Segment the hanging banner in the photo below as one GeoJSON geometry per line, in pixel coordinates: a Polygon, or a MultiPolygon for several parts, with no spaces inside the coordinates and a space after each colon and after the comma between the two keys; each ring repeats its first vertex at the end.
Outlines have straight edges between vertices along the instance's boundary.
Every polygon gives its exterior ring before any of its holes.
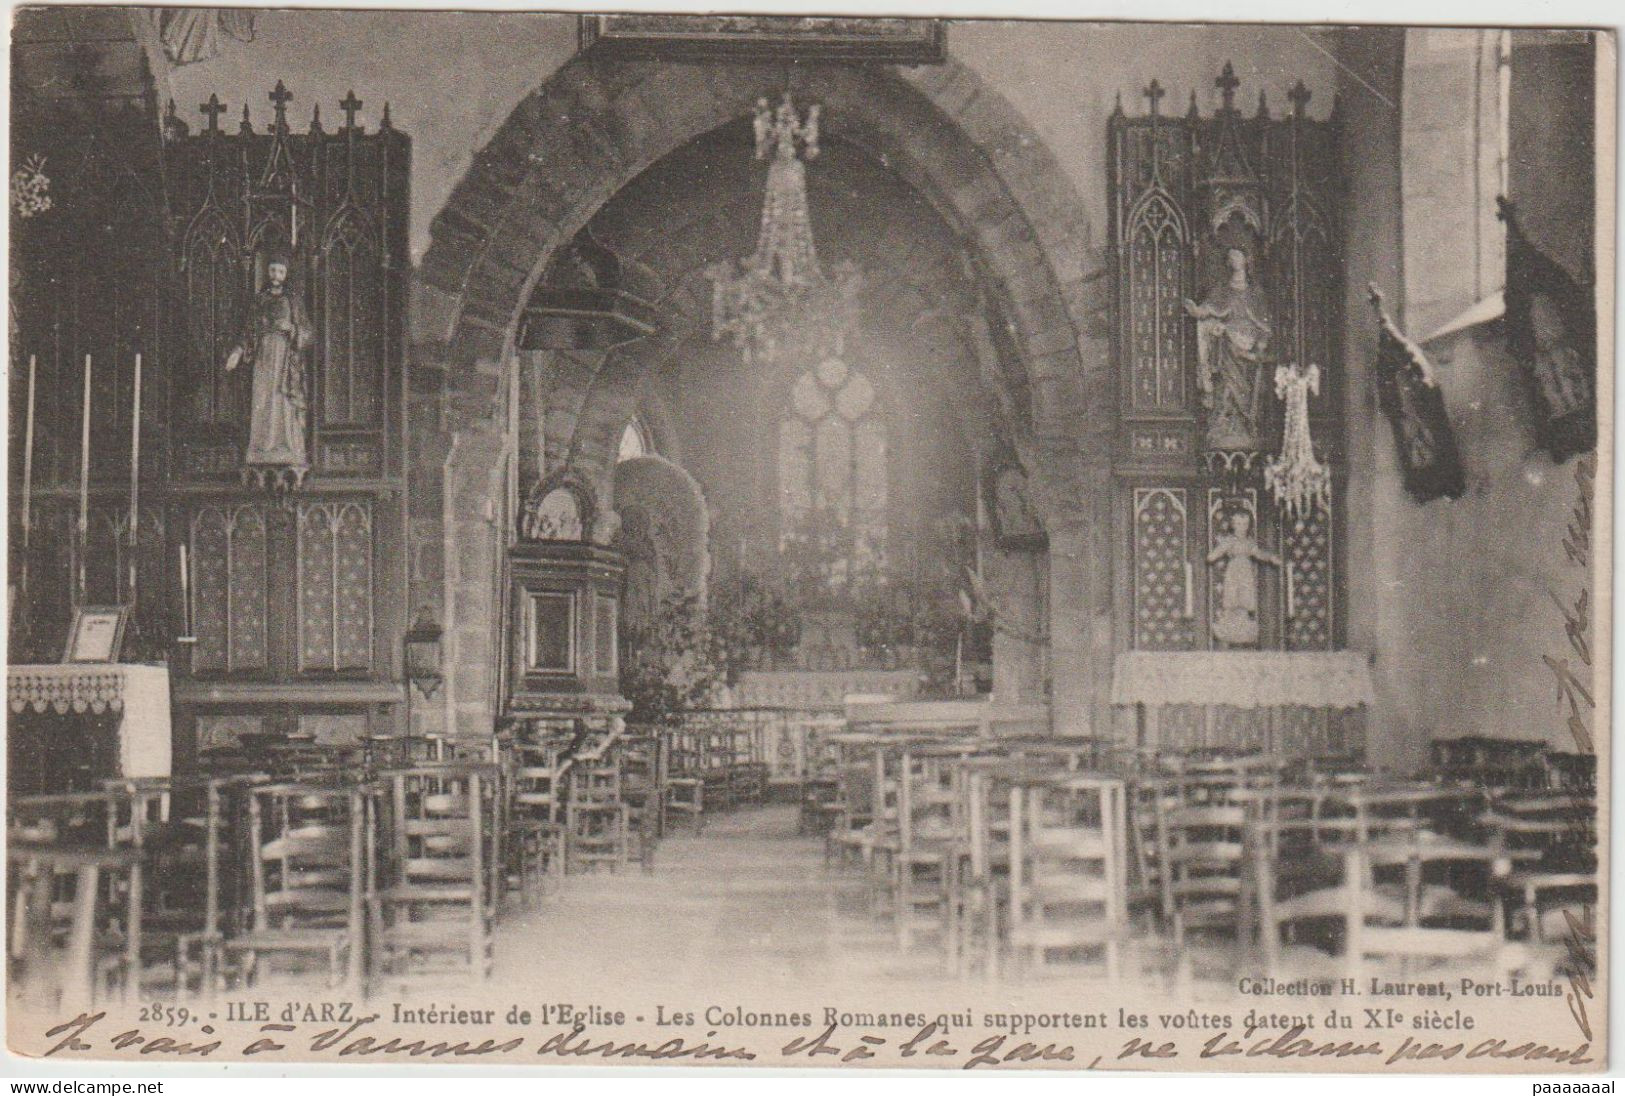
{"type": "Polygon", "coordinates": [[[1384,309],[1382,295],[1373,284],[1368,291],[1379,321],[1379,342],[1376,369],[1379,404],[1392,423],[1406,490],[1421,503],[1444,497],[1457,498],[1465,491],[1464,475],[1453,431],[1432,368],[1423,351],[1403,334],[1384,309]]]}
{"type": "Polygon", "coordinates": [[[1570,273],[1527,239],[1518,222],[1512,202],[1499,198],[1499,215],[1507,228],[1505,318],[1508,350],[1526,372],[1537,418],[1535,428],[1538,442],[1559,463],[1597,446],[1596,394],[1596,337],[1594,295],[1590,289],[1578,283],[1570,273]]]}

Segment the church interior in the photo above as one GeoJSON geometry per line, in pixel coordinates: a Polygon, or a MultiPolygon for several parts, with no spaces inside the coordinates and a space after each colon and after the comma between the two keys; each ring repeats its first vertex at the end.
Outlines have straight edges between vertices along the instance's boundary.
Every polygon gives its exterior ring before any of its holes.
{"type": "Polygon", "coordinates": [[[721,969],[806,984],[1021,985],[1046,977],[1234,987],[1236,972],[1524,971],[1532,980],[1587,964],[1561,937],[1596,901],[1596,564],[1599,48],[1585,31],[37,6],[17,12],[12,49],[7,731],[9,986],[24,1001],[208,1000],[255,985],[392,996],[443,980],[517,986],[700,980],[721,969]]]}

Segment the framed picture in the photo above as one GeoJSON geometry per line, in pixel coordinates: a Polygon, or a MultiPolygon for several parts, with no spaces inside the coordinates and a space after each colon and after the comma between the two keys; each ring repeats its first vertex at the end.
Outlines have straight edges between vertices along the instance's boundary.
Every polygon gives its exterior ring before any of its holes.
{"type": "Polygon", "coordinates": [[[997,546],[1005,550],[1042,550],[1047,544],[1047,536],[1030,498],[1027,474],[1018,464],[1006,464],[993,470],[984,480],[984,489],[987,493],[986,504],[997,546]]]}
{"type": "Polygon", "coordinates": [[[62,661],[66,663],[113,663],[118,661],[129,611],[128,606],[86,606],[76,609],[69,632],[62,661]]]}
{"type": "Polygon", "coordinates": [[[526,669],[531,672],[571,674],[576,671],[576,599],[574,593],[563,591],[530,591],[527,596],[527,648],[526,669]]]}

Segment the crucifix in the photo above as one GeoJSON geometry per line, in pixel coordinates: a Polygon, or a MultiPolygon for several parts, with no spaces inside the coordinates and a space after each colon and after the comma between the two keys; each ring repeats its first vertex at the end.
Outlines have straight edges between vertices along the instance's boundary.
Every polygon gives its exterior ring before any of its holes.
{"type": "Polygon", "coordinates": [[[352,131],[356,129],[355,118],[358,111],[364,106],[364,102],[358,99],[352,89],[348,93],[345,99],[341,101],[340,106],[346,116],[346,129],[352,131]]]}
{"type": "Polygon", "coordinates": [[[1142,93],[1148,100],[1150,112],[1153,116],[1157,115],[1161,98],[1167,93],[1158,81],[1154,78],[1142,93]]]}
{"type": "Polygon", "coordinates": [[[227,111],[227,106],[220,101],[217,94],[211,94],[208,101],[200,105],[199,109],[208,117],[208,132],[213,133],[219,132],[219,117],[227,111]]]}
{"type": "Polygon", "coordinates": [[[274,89],[267,95],[274,105],[275,117],[275,128],[279,131],[286,131],[286,105],[294,96],[286,88],[283,82],[279,80],[274,89]]]}
{"type": "Polygon", "coordinates": [[[1215,86],[1220,90],[1222,98],[1222,111],[1227,113],[1234,112],[1234,94],[1240,83],[1234,72],[1233,64],[1227,60],[1220,75],[1215,80],[1215,86]]]}
{"type": "Polygon", "coordinates": [[[1312,96],[1311,92],[1301,79],[1294,84],[1288,93],[1288,97],[1293,106],[1294,114],[1301,117],[1304,113],[1307,105],[1312,96]]]}

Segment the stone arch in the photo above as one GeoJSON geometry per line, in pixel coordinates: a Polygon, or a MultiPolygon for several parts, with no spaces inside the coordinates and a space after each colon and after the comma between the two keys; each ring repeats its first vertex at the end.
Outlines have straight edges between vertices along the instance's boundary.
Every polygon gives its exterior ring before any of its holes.
{"type": "Polygon", "coordinates": [[[701,486],[684,468],[665,458],[653,454],[622,462],[613,469],[614,506],[621,519],[619,543],[628,558],[628,594],[624,612],[629,627],[636,624],[667,595],[679,594],[696,596],[703,603],[711,566],[709,547],[709,514],[701,486]],[[658,563],[658,581],[643,595],[655,598],[652,605],[634,605],[638,564],[658,563]],[[640,560],[627,542],[635,536],[648,538],[659,560],[640,560]]]}
{"type": "MultiPolygon", "coordinates": [[[[465,412],[499,414],[511,336],[519,311],[557,245],[573,236],[602,204],[635,176],[686,141],[746,114],[758,96],[783,85],[782,67],[744,65],[712,66],[590,61],[577,57],[522,102],[474,162],[431,228],[432,242],[421,268],[418,338],[445,371],[447,386],[465,412]]],[[[1091,464],[1109,461],[1110,416],[1084,414],[1112,403],[1104,344],[1089,334],[1102,303],[1092,296],[1098,262],[1074,187],[1042,142],[1003,99],[961,63],[917,67],[799,66],[791,81],[798,96],[823,103],[831,128],[861,145],[930,199],[964,237],[1009,328],[1030,408],[1031,442],[1074,441],[1091,464]]]]}
{"type": "MultiPolygon", "coordinates": [[[[983,375],[1020,425],[1013,443],[1034,475],[1035,494],[1062,564],[1054,568],[1054,663],[1088,661],[1078,696],[1054,699],[1080,714],[1084,726],[1105,707],[1111,660],[1110,501],[1088,487],[1110,469],[1116,393],[1103,337],[1107,285],[1073,182],[1018,114],[965,65],[952,61],[921,67],[797,65],[789,77],[795,96],[823,104],[828,125],[916,188],[958,233],[987,302],[983,375]]],[[[497,531],[452,509],[451,500],[465,495],[453,478],[485,480],[491,469],[471,467],[481,453],[496,457],[515,356],[512,343],[520,311],[559,246],[571,239],[610,198],[644,170],[691,139],[748,114],[757,98],[785,86],[785,68],[778,65],[702,65],[593,61],[577,56],[521,102],[484,148],[431,227],[431,244],[419,270],[414,315],[414,390],[441,394],[440,436],[422,441],[447,456],[445,491],[446,559],[473,557],[463,538],[490,539],[497,531]]],[[[457,575],[445,575],[446,595],[456,631],[482,650],[474,634],[496,616],[477,604],[491,594],[471,586],[464,597],[457,575]]],[[[475,703],[448,688],[448,701],[463,709],[475,703]]]]}

